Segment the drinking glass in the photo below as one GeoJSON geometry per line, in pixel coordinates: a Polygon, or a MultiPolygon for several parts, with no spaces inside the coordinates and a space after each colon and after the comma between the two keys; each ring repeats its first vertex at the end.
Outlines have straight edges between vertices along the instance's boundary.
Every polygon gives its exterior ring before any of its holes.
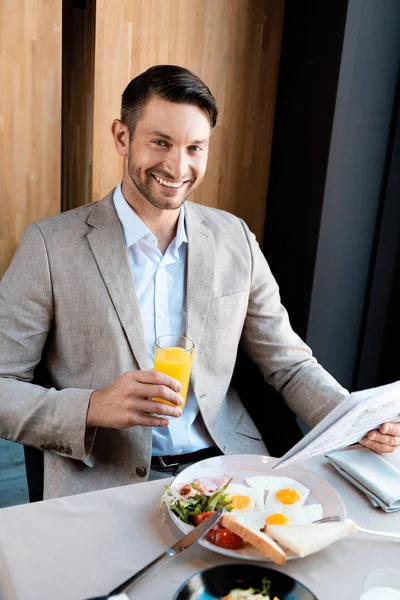
{"type": "Polygon", "coordinates": [[[387,568],[389,569],[380,569],[372,571],[364,580],[363,593],[359,600],[400,600],[400,571],[396,569],[387,568]]]}
{"type": "MultiPolygon", "coordinates": [[[[172,377],[177,380],[182,384],[182,388],[179,393],[184,400],[184,404],[180,406],[183,411],[186,401],[194,350],[194,342],[183,335],[167,334],[161,336],[156,339],[154,347],[154,370],[162,372],[172,377]]],[[[153,398],[153,400],[167,404],[173,405],[172,403],[160,398],[153,398]]]]}

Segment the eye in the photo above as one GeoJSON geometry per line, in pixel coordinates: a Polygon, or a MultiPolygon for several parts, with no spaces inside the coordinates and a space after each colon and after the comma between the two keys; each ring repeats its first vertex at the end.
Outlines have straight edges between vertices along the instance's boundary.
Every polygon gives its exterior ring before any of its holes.
{"type": "Polygon", "coordinates": [[[195,153],[202,151],[202,148],[201,147],[196,145],[189,146],[189,151],[193,152],[197,152],[195,153]]]}
{"type": "Polygon", "coordinates": [[[166,141],[164,140],[153,140],[153,142],[151,142],[157,146],[162,147],[167,147],[168,145],[166,141]]]}

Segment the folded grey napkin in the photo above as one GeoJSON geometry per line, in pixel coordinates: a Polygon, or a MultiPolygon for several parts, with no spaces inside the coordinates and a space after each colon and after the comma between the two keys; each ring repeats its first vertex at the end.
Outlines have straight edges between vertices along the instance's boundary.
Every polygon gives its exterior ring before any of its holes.
{"type": "Polygon", "coordinates": [[[373,506],[382,508],[385,512],[392,512],[400,510],[400,470],[395,467],[379,455],[368,449],[361,446],[351,448],[328,453],[326,456],[341,475],[345,477],[359,489],[365,493],[373,506]]]}

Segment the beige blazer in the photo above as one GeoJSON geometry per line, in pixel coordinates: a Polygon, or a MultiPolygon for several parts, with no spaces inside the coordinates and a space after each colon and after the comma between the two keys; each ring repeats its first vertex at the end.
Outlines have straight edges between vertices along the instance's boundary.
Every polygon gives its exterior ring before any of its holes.
{"type": "MultiPolygon", "coordinates": [[[[44,498],[56,497],[142,481],[141,473],[150,471],[152,429],[141,427],[119,430],[101,428],[86,430],[85,422],[90,394],[94,390],[108,385],[129,369],[148,369],[142,322],[121,225],[114,208],[112,192],[102,200],[30,225],[24,233],[10,267],[0,283],[0,436],[45,450],[44,498]]],[[[186,202],[186,227],[188,239],[187,290],[187,335],[194,340],[196,349],[192,372],[192,383],[204,421],[212,437],[224,453],[267,453],[260,435],[230,383],[240,339],[268,382],[281,392],[291,409],[310,425],[314,425],[348,393],[313,358],[310,350],[291,329],[287,314],[280,302],[278,287],[254,236],[240,219],[223,211],[186,202]]]]}

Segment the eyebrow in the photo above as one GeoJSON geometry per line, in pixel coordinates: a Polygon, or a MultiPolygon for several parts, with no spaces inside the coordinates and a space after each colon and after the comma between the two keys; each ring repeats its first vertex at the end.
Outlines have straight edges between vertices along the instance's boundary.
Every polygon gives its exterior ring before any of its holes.
{"type": "MultiPolygon", "coordinates": [[[[172,141],[172,137],[160,131],[156,130],[151,130],[153,131],[149,131],[149,134],[154,136],[161,137],[169,141],[172,141]]],[[[209,139],[204,139],[202,140],[195,140],[191,142],[191,145],[204,144],[208,143],[209,139]]]]}

